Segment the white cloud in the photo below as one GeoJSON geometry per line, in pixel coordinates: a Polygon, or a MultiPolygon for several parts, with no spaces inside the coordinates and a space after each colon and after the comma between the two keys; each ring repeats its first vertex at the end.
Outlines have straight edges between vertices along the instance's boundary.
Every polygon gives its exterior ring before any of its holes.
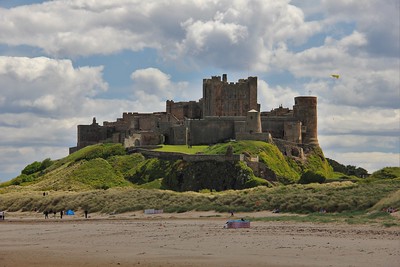
{"type": "Polygon", "coordinates": [[[368,40],[366,51],[375,55],[391,57],[399,57],[400,41],[400,33],[398,29],[400,28],[400,20],[398,19],[400,14],[400,3],[396,0],[381,1],[377,0],[362,1],[352,0],[341,0],[335,1],[323,0],[321,6],[325,13],[326,16],[325,25],[334,25],[339,22],[346,22],[348,23],[355,22],[358,31],[363,32],[368,40]]]}
{"type": "Polygon", "coordinates": [[[185,61],[191,58],[199,63],[212,64],[226,68],[239,68],[245,64],[249,67],[267,68],[271,51],[283,41],[301,45],[310,36],[321,30],[318,22],[305,22],[303,12],[286,0],[272,1],[252,0],[251,3],[243,0],[203,1],[130,1],[123,0],[107,1],[87,1],[73,0],[71,1],[53,1],[35,5],[24,6],[0,10],[0,43],[14,46],[21,45],[40,47],[48,56],[69,57],[116,53],[125,49],[139,51],[145,48],[154,48],[167,58],[173,58],[185,61]]]}
{"type": "Polygon", "coordinates": [[[363,107],[365,108],[346,106],[338,106],[326,103],[320,101],[318,110],[319,112],[319,127],[320,131],[326,134],[353,134],[368,135],[366,134],[375,135],[397,135],[395,132],[399,130],[400,114],[400,110],[386,108],[386,109],[370,107],[363,107]]]}
{"type": "Polygon", "coordinates": [[[168,89],[172,86],[171,85],[170,76],[157,69],[153,68],[149,68],[145,69],[135,70],[131,75],[131,79],[135,82],[136,86],[142,90],[146,91],[147,93],[156,95],[163,94],[169,94],[164,91],[168,89]]]}
{"type": "Polygon", "coordinates": [[[2,86],[2,92],[3,104],[0,108],[0,112],[27,112],[40,113],[44,116],[59,117],[65,116],[65,114],[76,114],[83,110],[84,103],[88,97],[92,97],[99,92],[106,90],[108,86],[102,77],[102,73],[103,67],[88,67],[74,68],[70,60],[58,60],[41,57],[37,58],[15,57],[8,57],[0,56],[0,82],[2,86]]]}
{"type": "Polygon", "coordinates": [[[272,109],[277,108],[280,104],[284,107],[292,109],[292,107],[294,104],[294,97],[298,96],[298,92],[296,92],[290,88],[286,87],[285,88],[280,86],[274,87],[270,87],[267,82],[262,80],[258,80],[258,103],[260,103],[262,111],[268,111],[272,109]]]}
{"type": "MultiPolygon", "coordinates": [[[[134,100],[144,104],[145,109],[142,111],[161,111],[165,110],[165,100],[171,100],[184,99],[185,101],[189,97],[188,86],[188,82],[181,82],[175,83],[171,81],[171,76],[155,68],[148,68],[146,69],[140,69],[133,72],[130,77],[133,80],[134,100]],[[158,108],[154,110],[150,108],[158,108]]],[[[194,98],[189,100],[195,100],[194,98]]]]}
{"type": "Polygon", "coordinates": [[[400,61],[396,58],[382,58],[368,57],[365,52],[361,53],[356,49],[363,46],[367,43],[364,37],[360,32],[355,32],[338,40],[327,38],[323,46],[309,48],[303,51],[296,53],[289,51],[286,47],[282,47],[276,55],[274,62],[280,68],[289,70],[298,78],[308,78],[311,80],[304,84],[304,91],[309,91],[323,98],[328,102],[342,106],[346,106],[369,107],[369,106],[399,108],[398,102],[400,83],[400,78],[398,74],[400,70],[400,61]],[[330,74],[340,74],[340,79],[333,79],[330,74]]]}

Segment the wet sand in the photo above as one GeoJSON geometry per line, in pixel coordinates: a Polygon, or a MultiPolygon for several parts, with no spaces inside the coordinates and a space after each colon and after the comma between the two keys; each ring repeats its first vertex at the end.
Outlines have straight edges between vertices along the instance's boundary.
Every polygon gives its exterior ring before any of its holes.
{"type": "MultiPolygon", "coordinates": [[[[23,266],[39,266],[43,267],[56,266],[143,266],[147,267],[164,266],[230,266],[269,266],[274,267],[305,266],[309,267],[316,266],[400,266],[400,227],[387,228],[374,226],[335,224],[323,224],[280,222],[251,222],[251,228],[237,229],[223,229],[224,224],[229,218],[228,214],[220,214],[212,212],[188,212],[190,213],[146,215],[142,213],[131,213],[116,215],[90,214],[90,219],[84,219],[82,214],[52,218],[52,213],[46,221],[42,214],[28,213],[6,213],[6,220],[0,222],[0,267],[23,266]]],[[[234,215],[239,218],[243,216],[274,216],[267,212],[234,215]]]]}

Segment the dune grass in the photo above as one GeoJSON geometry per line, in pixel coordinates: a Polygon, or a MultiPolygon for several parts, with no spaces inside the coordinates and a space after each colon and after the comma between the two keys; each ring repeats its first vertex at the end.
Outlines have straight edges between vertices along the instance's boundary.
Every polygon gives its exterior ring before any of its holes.
{"type": "Polygon", "coordinates": [[[373,212],[355,211],[357,212],[328,213],[312,213],[304,215],[288,214],[281,215],[277,214],[273,216],[265,217],[246,217],[244,218],[253,221],[286,221],[301,222],[324,223],[336,223],[357,224],[380,225],[387,227],[396,226],[400,226],[400,220],[386,212],[383,211],[373,212]]]}
{"type": "MultiPolygon", "coordinates": [[[[289,213],[304,214],[311,221],[335,221],[348,219],[347,223],[369,223],[372,219],[376,221],[383,219],[387,224],[398,225],[394,222],[388,222],[382,214],[373,218],[367,216],[367,212],[380,212],[380,207],[377,203],[386,198],[385,204],[398,208],[397,195],[400,188],[400,180],[387,180],[379,182],[366,184],[358,184],[350,182],[323,184],[295,185],[272,187],[274,188],[260,187],[242,190],[232,190],[220,192],[185,192],[179,193],[173,191],[127,187],[113,188],[106,190],[90,190],[82,192],[49,191],[45,197],[38,191],[16,191],[0,194],[0,210],[15,211],[35,211],[71,209],[76,210],[87,209],[91,212],[97,212],[109,214],[127,212],[153,208],[162,209],[166,212],[207,211],[228,212],[232,210],[236,212],[245,212],[267,210],[278,208],[283,212],[289,213]],[[325,216],[317,213],[322,208],[328,211],[325,216]],[[350,217],[357,215],[355,220],[350,217]]],[[[280,219],[292,220],[291,216],[280,219]]],[[[161,183],[158,179],[151,183],[161,183]]],[[[150,183],[147,188],[155,186],[150,183]]]]}
{"type": "Polygon", "coordinates": [[[400,205],[400,190],[398,190],[389,194],[385,197],[378,201],[371,209],[372,210],[383,210],[389,207],[391,207],[399,209],[400,205]]]}

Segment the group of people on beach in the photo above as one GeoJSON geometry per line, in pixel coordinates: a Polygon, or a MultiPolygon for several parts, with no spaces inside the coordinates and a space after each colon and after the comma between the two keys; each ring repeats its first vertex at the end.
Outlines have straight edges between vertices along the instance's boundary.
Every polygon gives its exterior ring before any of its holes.
{"type": "MultiPolygon", "coordinates": [[[[47,219],[49,218],[49,213],[50,215],[51,211],[50,212],[46,210],[42,213],[44,214],[44,218],[47,219]]],[[[62,219],[64,214],[64,211],[62,210],[58,213],[60,213],[60,219],[62,219]]],[[[88,217],[88,210],[85,210],[84,213],[85,218],[87,219],[88,217]]],[[[52,213],[54,214],[54,218],[56,218],[56,216],[57,212],[55,211],[52,213]]]]}
{"type": "MultiPolygon", "coordinates": [[[[44,214],[44,218],[47,219],[49,218],[49,214],[52,213],[54,214],[54,218],[56,218],[56,216],[57,212],[55,211],[52,212],[51,210],[50,212],[46,210],[42,213],[44,214]]],[[[58,213],[60,213],[60,217],[62,220],[64,213],[64,211],[62,210],[58,213]]]]}

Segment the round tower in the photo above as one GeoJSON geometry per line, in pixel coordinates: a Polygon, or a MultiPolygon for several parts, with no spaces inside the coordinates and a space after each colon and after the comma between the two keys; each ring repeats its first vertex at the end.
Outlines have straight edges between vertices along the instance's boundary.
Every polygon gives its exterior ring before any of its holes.
{"type": "Polygon", "coordinates": [[[294,116],[297,120],[301,122],[302,126],[301,133],[302,131],[302,140],[303,144],[320,145],[318,144],[317,123],[317,97],[313,96],[300,96],[295,98],[295,104],[293,108],[294,116]]]}

